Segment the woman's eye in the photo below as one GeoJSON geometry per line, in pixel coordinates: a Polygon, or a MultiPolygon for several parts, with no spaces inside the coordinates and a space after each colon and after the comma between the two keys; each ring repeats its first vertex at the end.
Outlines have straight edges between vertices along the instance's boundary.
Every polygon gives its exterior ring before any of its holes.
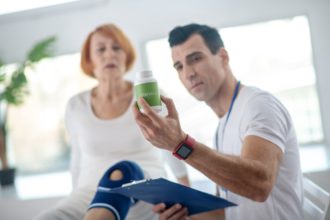
{"type": "Polygon", "coordinates": [[[121,50],[121,47],[118,45],[114,45],[113,44],[112,49],[116,51],[121,50]]]}
{"type": "Polygon", "coordinates": [[[101,53],[105,51],[105,47],[99,47],[101,48],[97,48],[97,52],[101,53]]]}

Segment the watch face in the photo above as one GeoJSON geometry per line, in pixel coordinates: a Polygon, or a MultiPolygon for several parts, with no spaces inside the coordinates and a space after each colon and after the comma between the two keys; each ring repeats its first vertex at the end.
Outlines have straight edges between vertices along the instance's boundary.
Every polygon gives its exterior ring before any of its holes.
{"type": "Polygon", "coordinates": [[[192,149],[183,144],[178,150],[177,153],[178,154],[183,158],[187,158],[192,151],[192,149]]]}

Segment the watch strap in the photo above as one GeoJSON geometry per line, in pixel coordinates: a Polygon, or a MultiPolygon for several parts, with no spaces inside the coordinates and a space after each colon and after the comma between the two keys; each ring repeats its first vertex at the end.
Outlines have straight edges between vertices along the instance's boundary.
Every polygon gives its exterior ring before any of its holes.
{"type": "Polygon", "coordinates": [[[193,145],[195,144],[195,140],[187,134],[184,140],[178,144],[172,153],[174,156],[181,160],[183,159],[187,159],[187,158],[190,154],[190,152],[186,158],[182,157],[178,152],[183,145],[184,145],[189,148],[190,148],[191,152],[193,149],[193,145]]]}

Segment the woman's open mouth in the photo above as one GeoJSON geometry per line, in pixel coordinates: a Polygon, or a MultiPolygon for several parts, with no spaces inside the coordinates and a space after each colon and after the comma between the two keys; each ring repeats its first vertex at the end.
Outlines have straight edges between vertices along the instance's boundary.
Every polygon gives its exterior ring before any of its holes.
{"type": "Polygon", "coordinates": [[[105,67],[105,69],[110,69],[117,68],[117,65],[113,64],[107,64],[105,67]]]}

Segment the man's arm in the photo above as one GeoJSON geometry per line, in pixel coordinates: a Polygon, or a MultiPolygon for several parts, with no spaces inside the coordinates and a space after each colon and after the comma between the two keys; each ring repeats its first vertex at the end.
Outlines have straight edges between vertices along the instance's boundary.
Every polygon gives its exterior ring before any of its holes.
{"type": "MultiPolygon", "coordinates": [[[[247,136],[243,142],[243,148],[240,156],[236,156],[221,154],[198,142],[195,143],[193,152],[185,161],[203,173],[217,184],[222,186],[233,192],[251,199],[257,201],[261,202],[266,200],[275,182],[280,162],[282,158],[282,151],[274,144],[266,140],[256,136],[247,136]]],[[[182,131],[176,109],[172,100],[164,97],[161,98],[167,107],[168,111],[168,116],[164,118],[158,115],[150,107],[143,99],[138,100],[144,109],[143,115],[135,106],[134,109],[135,118],[143,133],[146,139],[156,146],[168,150],[172,152],[177,145],[185,138],[186,134],[182,131]]]]}
{"type": "Polygon", "coordinates": [[[266,200],[275,182],[279,166],[282,156],[282,151],[274,144],[266,140],[256,136],[249,136],[244,139],[241,155],[237,156],[227,155],[216,152],[213,150],[200,143],[195,143],[193,153],[187,158],[186,162],[200,171],[216,183],[235,193],[256,201],[261,202],[266,200]]]}

